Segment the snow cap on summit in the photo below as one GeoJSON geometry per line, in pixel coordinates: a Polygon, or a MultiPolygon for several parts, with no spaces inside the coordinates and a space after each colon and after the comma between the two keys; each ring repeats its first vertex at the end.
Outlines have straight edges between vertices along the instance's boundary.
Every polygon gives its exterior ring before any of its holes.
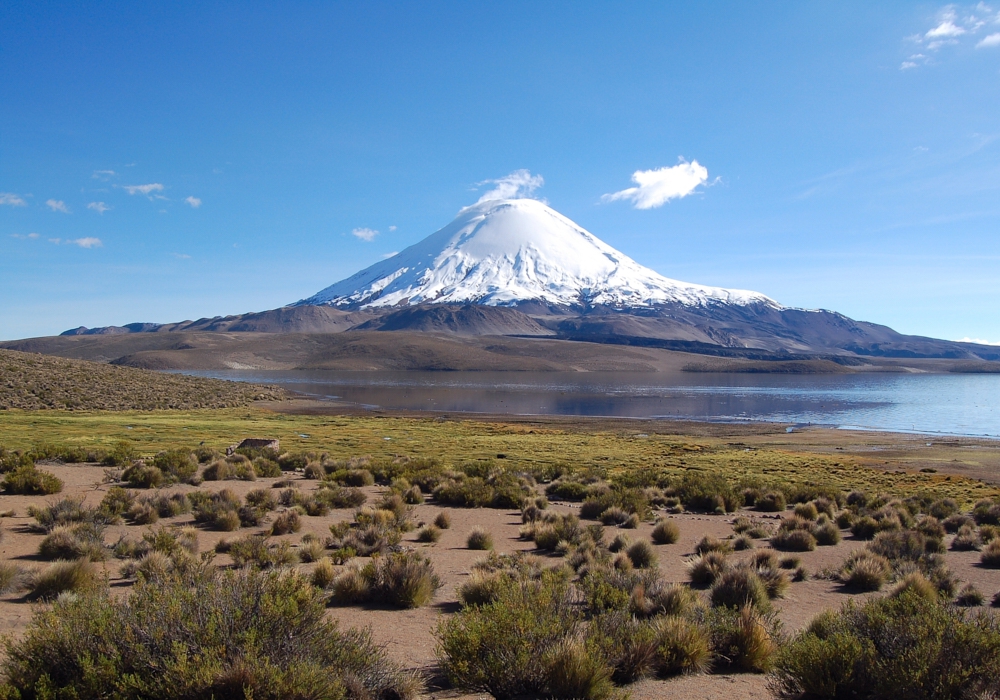
{"type": "Polygon", "coordinates": [[[670,303],[700,306],[715,303],[743,305],[760,303],[778,308],[778,303],[756,292],[711,287],[671,280],[629,258],[542,202],[528,198],[483,200],[462,210],[450,224],[403,251],[317,293],[297,305],[328,305],[353,308],[425,303],[474,303],[496,306],[515,306],[522,302],[534,301],[563,306],[607,306],[619,308],[646,307],[670,303]]]}

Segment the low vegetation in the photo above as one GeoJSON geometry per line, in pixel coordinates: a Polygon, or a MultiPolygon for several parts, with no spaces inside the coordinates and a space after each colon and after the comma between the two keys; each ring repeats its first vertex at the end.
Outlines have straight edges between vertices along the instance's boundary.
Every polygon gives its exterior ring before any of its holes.
{"type": "Polygon", "coordinates": [[[172,374],[0,349],[0,375],[6,380],[0,384],[0,409],[38,410],[43,409],[133,411],[210,409],[218,409],[245,406],[257,400],[276,400],[284,398],[284,391],[279,388],[172,374]]]}
{"type": "Polygon", "coordinates": [[[57,601],[51,609],[39,610],[23,638],[8,643],[5,658],[0,662],[1,692],[5,697],[150,698],[232,697],[237,698],[412,698],[420,688],[417,680],[391,663],[365,632],[340,630],[336,624],[325,619],[322,594],[297,575],[246,571],[213,575],[190,580],[171,578],[154,583],[140,581],[126,600],[109,596],[106,590],[95,590],[57,601]]]}

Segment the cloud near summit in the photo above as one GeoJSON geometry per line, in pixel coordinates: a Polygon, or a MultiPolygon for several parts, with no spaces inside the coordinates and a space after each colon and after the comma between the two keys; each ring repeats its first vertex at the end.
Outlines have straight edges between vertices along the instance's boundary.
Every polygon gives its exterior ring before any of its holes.
{"type": "Polygon", "coordinates": [[[491,184],[495,187],[484,194],[478,199],[477,204],[487,201],[503,199],[529,198],[533,195],[534,191],[544,185],[544,178],[540,175],[532,175],[528,169],[520,169],[498,179],[487,180],[477,183],[477,186],[491,184]]]}
{"type": "Polygon", "coordinates": [[[637,209],[649,209],[659,207],[671,200],[682,198],[691,194],[701,185],[706,184],[708,177],[708,170],[695,160],[688,162],[682,159],[678,165],[651,170],[639,170],[634,172],[631,179],[636,186],[602,196],[602,201],[609,202],[629,199],[637,209]]]}

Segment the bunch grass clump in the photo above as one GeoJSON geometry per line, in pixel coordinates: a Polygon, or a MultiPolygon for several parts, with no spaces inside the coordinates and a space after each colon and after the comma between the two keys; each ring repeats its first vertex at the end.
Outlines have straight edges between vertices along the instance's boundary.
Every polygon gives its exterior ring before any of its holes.
{"type": "Polygon", "coordinates": [[[475,527],[470,533],[467,539],[467,548],[474,550],[492,550],[494,545],[492,536],[486,529],[479,527],[475,527]]]}
{"type": "Polygon", "coordinates": [[[331,602],[340,605],[368,603],[399,608],[416,608],[428,604],[441,584],[430,561],[416,552],[396,552],[375,557],[363,566],[350,568],[343,572],[333,581],[331,602]]]}

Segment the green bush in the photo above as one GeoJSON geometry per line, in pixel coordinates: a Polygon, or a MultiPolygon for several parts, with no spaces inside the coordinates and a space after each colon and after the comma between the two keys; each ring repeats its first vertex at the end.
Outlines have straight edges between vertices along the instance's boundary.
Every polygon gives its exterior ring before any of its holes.
{"type": "Polygon", "coordinates": [[[449,529],[451,525],[451,519],[449,514],[445,511],[441,511],[435,518],[434,523],[435,526],[441,529],[449,529]]]}
{"type": "Polygon", "coordinates": [[[105,559],[107,555],[103,539],[103,526],[92,523],[79,523],[72,526],[61,526],[54,529],[43,539],[39,546],[39,555],[42,559],[49,560],[61,559],[70,560],[85,558],[95,561],[100,561],[105,559]]]}
{"type": "Polygon", "coordinates": [[[782,551],[794,551],[798,552],[814,550],[817,544],[816,538],[810,531],[802,529],[787,530],[782,529],[772,536],[770,541],[773,548],[782,551]]]}
{"type": "Polygon", "coordinates": [[[271,530],[271,534],[278,536],[290,533],[296,533],[300,531],[302,526],[302,522],[298,513],[293,510],[286,510],[277,515],[272,524],[271,530]]]}
{"type": "Polygon", "coordinates": [[[52,474],[38,469],[33,465],[22,465],[6,473],[1,487],[5,493],[13,495],[48,495],[59,493],[63,487],[63,482],[52,474]]]}
{"type": "Polygon", "coordinates": [[[755,500],[753,505],[758,510],[764,512],[782,512],[786,510],[787,506],[786,500],[784,494],[780,492],[770,492],[755,500]]]}
{"type": "Polygon", "coordinates": [[[690,582],[697,586],[710,586],[728,569],[728,563],[724,554],[717,552],[709,552],[688,563],[688,574],[690,582]]]}
{"type": "Polygon", "coordinates": [[[493,549],[493,542],[492,535],[482,527],[475,527],[468,536],[467,541],[467,548],[474,550],[489,550],[493,549]]]}
{"type": "Polygon", "coordinates": [[[809,627],[784,646],[777,659],[772,688],[779,697],[854,698],[863,699],[914,698],[932,700],[965,697],[988,697],[1000,672],[1000,629],[996,620],[985,615],[969,615],[960,610],[922,597],[914,592],[905,592],[899,596],[873,599],[862,605],[848,603],[837,613],[827,613],[815,619],[809,627]]]}
{"type": "Polygon", "coordinates": [[[160,451],[153,459],[153,465],[161,470],[167,483],[188,483],[199,469],[197,459],[189,451],[181,449],[160,451]]]}
{"type": "Polygon", "coordinates": [[[114,597],[99,591],[57,603],[51,610],[39,613],[21,640],[9,642],[2,667],[6,696],[11,696],[16,688],[22,698],[116,698],[122,700],[208,698],[305,699],[374,698],[380,700],[409,699],[420,689],[416,679],[393,664],[366,631],[341,631],[335,622],[325,619],[322,593],[298,576],[278,573],[231,572],[194,581],[169,579],[155,583],[138,582],[129,598],[114,597]]]}
{"type": "Polygon", "coordinates": [[[566,638],[547,653],[545,661],[548,671],[546,679],[546,688],[549,696],[556,698],[565,698],[575,700],[604,700],[614,695],[615,689],[611,679],[612,671],[602,657],[578,639],[566,638]]]}
{"type": "Polygon", "coordinates": [[[982,549],[980,557],[981,564],[986,567],[993,568],[1000,568],[1000,539],[993,539],[982,549]]]}
{"type": "Polygon", "coordinates": [[[773,667],[779,647],[777,641],[780,637],[779,624],[771,614],[762,611],[756,607],[747,605],[741,608],[723,607],[714,608],[706,615],[713,650],[716,656],[717,665],[722,669],[727,668],[742,671],[759,673],[768,671],[773,667]]]}
{"type": "Polygon", "coordinates": [[[636,568],[644,569],[649,568],[655,568],[658,560],[655,552],[651,544],[645,540],[638,540],[627,548],[626,553],[629,559],[636,568]]]}
{"type": "Polygon", "coordinates": [[[503,588],[496,600],[481,606],[469,606],[439,624],[436,634],[439,643],[438,654],[441,667],[453,685],[463,690],[474,692],[488,692],[498,699],[546,693],[550,676],[549,653],[572,635],[580,618],[580,613],[572,604],[566,583],[550,577],[539,583],[527,583],[503,588]]]}
{"type": "Polygon", "coordinates": [[[711,641],[706,633],[701,627],[681,617],[669,616],[657,620],[654,627],[655,641],[655,666],[659,675],[664,676],[691,673],[702,673],[709,669],[713,655],[711,647],[711,641]]]}
{"type": "Polygon", "coordinates": [[[867,550],[856,550],[848,558],[842,567],[839,576],[840,580],[846,587],[861,591],[876,591],[881,589],[891,572],[890,562],[884,557],[867,550]]]}
{"type": "Polygon", "coordinates": [[[729,481],[724,475],[717,473],[701,473],[687,472],[681,482],[674,487],[674,491],[688,510],[697,510],[718,513],[727,513],[736,511],[744,502],[742,494],[735,483],[729,481]]]}
{"type": "Polygon", "coordinates": [[[147,465],[141,462],[136,462],[124,471],[121,478],[133,488],[141,488],[145,489],[154,488],[159,488],[165,481],[163,473],[158,467],[147,465]]]}
{"type": "Polygon", "coordinates": [[[435,525],[426,525],[417,532],[417,541],[427,543],[434,543],[439,541],[442,535],[442,530],[435,525]]]}
{"type": "Polygon", "coordinates": [[[5,595],[9,593],[20,591],[27,587],[30,580],[30,576],[28,572],[18,565],[10,562],[0,562],[0,595],[5,595]]]}

